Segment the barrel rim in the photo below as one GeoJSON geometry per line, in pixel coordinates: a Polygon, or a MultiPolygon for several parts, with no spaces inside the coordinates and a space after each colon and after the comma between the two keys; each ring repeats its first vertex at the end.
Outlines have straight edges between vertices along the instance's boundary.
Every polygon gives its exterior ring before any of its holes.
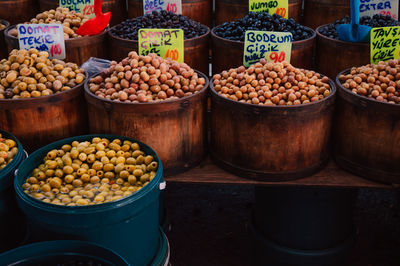
{"type": "Polygon", "coordinates": [[[0,19],[0,23],[1,23],[6,26],[3,30],[0,31],[4,31],[10,26],[10,22],[4,19],[0,19]]]}
{"type": "MultiPolygon", "coordinates": [[[[216,93],[213,83],[213,77],[210,81],[210,90],[214,97],[218,97],[218,99],[225,102],[225,103],[232,104],[243,104],[240,106],[245,106],[262,110],[267,110],[272,109],[277,110],[282,109],[286,109],[291,110],[296,109],[296,110],[308,108],[312,106],[323,104],[325,102],[326,102],[336,95],[337,90],[336,89],[336,85],[333,81],[333,80],[328,77],[328,84],[330,85],[331,89],[331,93],[326,97],[322,99],[317,101],[304,104],[296,105],[260,105],[247,103],[236,101],[233,100],[220,95],[217,91],[216,93]]],[[[323,78],[325,76],[321,74],[320,74],[323,78]]]]}
{"type": "Polygon", "coordinates": [[[335,81],[338,88],[339,94],[344,93],[349,99],[353,99],[362,102],[362,101],[366,101],[372,104],[380,104],[384,106],[395,108],[399,108],[400,111],[400,104],[394,104],[386,102],[381,102],[372,98],[353,93],[352,91],[343,87],[342,84],[339,79],[340,75],[344,75],[348,74],[351,70],[351,68],[347,68],[339,73],[336,77],[335,81]]]}
{"type": "Polygon", "coordinates": [[[1,108],[2,110],[1,105],[20,103],[29,104],[38,104],[44,102],[51,102],[50,99],[55,96],[60,97],[59,95],[67,95],[72,97],[72,94],[76,94],[74,93],[80,90],[87,80],[89,80],[89,76],[88,72],[84,69],[85,78],[81,83],[72,88],[71,89],[55,93],[46,96],[42,96],[34,98],[32,97],[28,98],[8,99],[0,99],[0,110],[1,108]]]}
{"type": "MultiPolygon", "coordinates": [[[[129,43],[138,43],[138,40],[134,40],[126,39],[122,38],[111,33],[111,30],[117,26],[121,25],[121,23],[119,24],[112,26],[114,27],[109,28],[108,32],[108,36],[112,39],[117,39],[115,40],[129,43]]],[[[193,41],[206,37],[211,31],[209,27],[207,25],[201,24],[201,25],[207,29],[206,33],[202,35],[192,38],[188,39],[184,39],[184,43],[188,41],[193,41]]]]}
{"type": "MultiPolygon", "coordinates": [[[[84,91],[87,96],[104,102],[111,103],[115,105],[126,106],[145,106],[160,105],[164,105],[183,102],[186,100],[190,99],[198,95],[200,95],[205,91],[207,90],[211,83],[207,76],[201,72],[197,70],[195,70],[195,72],[205,79],[206,82],[202,89],[191,95],[176,99],[159,101],[160,102],[146,102],[142,103],[122,102],[114,101],[109,99],[103,98],[100,97],[96,95],[89,90],[89,85],[90,79],[86,80],[84,86],[84,91]]],[[[100,73],[93,75],[93,77],[97,77],[100,73]]]]}
{"type": "MultiPolygon", "coordinates": [[[[148,150],[147,154],[152,154],[155,159],[156,157],[158,164],[158,168],[155,177],[145,186],[131,195],[114,201],[94,205],[78,206],[69,206],[46,203],[33,197],[32,197],[24,192],[22,186],[22,182],[20,185],[19,179],[26,180],[26,177],[20,178],[21,171],[18,172],[14,179],[14,187],[17,198],[19,198],[27,204],[31,206],[53,212],[67,214],[86,214],[102,212],[126,206],[146,196],[151,191],[156,188],[157,190],[160,183],[163,179],[163,168],[161,160],[155,150],[146,144],[133,138],[110,134],[89,134],[87,135],[83,135],[66,138],[53,142],[33,152],[20,166],[21,168],[24,163],[30,163],[29,160],[33,160],[42,153],[46,153],[51,150],[55,146],[60,147],[67,143],[71,143],[76,140],[80,141],[89,140],[95,137],[102,137],[100,138],[129,140],[138,143],[142,150],[148,150]]],[[[29,173],[37,166],[33,166],[29,172],[29,173]]]]}
{"type": "Polygon", "coordinates": [[[326,36],[320,33],[319,30],[323,27],[328,25],[330,24],[325,24],[316,28],[315,31],[318,37],[338,43],[345,45],[349,45],[364,46],[368,46],[369,48],[370,44],[368,43],[360,42],[354,43],[356,42],[351,42],[343,41],[338,39],[334,39],[326,36]]]}
{"type": "MultiPolygon", "coordinates": [[[[236,44],[244,44],[244,41],[239,41],[227,39],[222,37],[218,36],[215,32],[216,29],[222,26],[222,24],[212,28],[211,33],[212,38],[213,38],[217,39],[221,41],[228,42],[236,44]]],[[[312,36],[306,39],[292,42],[292,44],[296,44],[300,45],[309,41],[315,38],[316,38],[316,30],[313,29],[306,26],[302,26],[304,27],[312,32],[312,36]]]]}
{"type": "MultiPolygon", "coordinates": [[[[102,37],[104,35],[109,32],[107,31],[111,28],[107,27],[100,33],[95,35],[87,35],[79,37],[65,39],[65,45],[70,44],[72,44],[76,42],[80,43],[83,40],[81,39],[85,40],[89,39],[102,37]]],[[[4,28],[4,33],[5,37],[10,39],[14,41],[18,41],[18,37],[16,37],[12,35],[9,34],[9,31],[17,27],[18,24],[15,24],[17,25],[12,25],[5,29],[4,28]]],[[[23,24],[24,23],[19,23],[19,24],[23,24]]],[[[27,23],[30,24],[32,23],[27,23]]]]}

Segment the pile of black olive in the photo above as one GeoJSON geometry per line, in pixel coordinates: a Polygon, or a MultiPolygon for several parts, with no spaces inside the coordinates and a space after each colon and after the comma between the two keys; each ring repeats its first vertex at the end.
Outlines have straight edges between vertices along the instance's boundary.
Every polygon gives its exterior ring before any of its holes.
{"type": "Polygon", "coordinates": [[[138,40],[138,30],[142,28],[148,28],[171,29],[169,28],[178,29],[182,29],[184,32],[184,39],[189,39],[203,35],[207,32],[207,27],[198,22],[181,15],[175,14],[164,10],[159,12],[158,11],[154,11],[150,13],[143,16],[125,20],[121,24],[117,25],[110,29],[110,33],[115,36],[125,39],[138,40]]]}
{"type": "MultiPolygon", "coordinates": [[[[395,20],[390,16],[386,16],[379,14],[377,14],[372,17],[368,16],[364,16],[360,18],[359,24],[364,25],[366,25],[374,28],[377,27],[400,26],[400,22],[396,20],[395,20]]],[[[350,24],[351,22],[350,17],[346,15],[346,16],[341,19],[335,21],[334,23],[330,24],[324,26],[319,29],[319,33],[330,38],[335,39],[339,39],[336,29],[337,26],[341,24],[350,24]]]]}
{"type": "Polygon", "coordinates": [[[245,32],[248,30],[266,31],[287,32],[291,32],[293,36],[294,41],[302,40],[310,38],[313,34],[312,30],[295,22],[293,18],[286,19],[276,14],[271,15],[266,12],[262,12],[258,13],[250,12],[245,17],[235,21],[230,22],[226,22],[219,26],[215,30],[216,35],[226,39],[238,41],[245,41],[245,32]]]}

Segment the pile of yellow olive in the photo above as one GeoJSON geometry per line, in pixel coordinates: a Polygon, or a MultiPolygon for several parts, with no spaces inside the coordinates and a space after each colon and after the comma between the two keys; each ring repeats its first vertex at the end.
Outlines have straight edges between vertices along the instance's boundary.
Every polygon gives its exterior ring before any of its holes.
{"type": "Polygon", "coordinates": [[[140,149],[139,144],[126,140],[115,139],[111,141],[105,138],[94,137],[91,141],[85,141],[81,142],[75,141],[70,144],[63,145],[60,149],[56,149],[49,151],[43,161],[44,162],[34,169],[31,175],[22,186],[25,192],[31,196],[44,202],[60,205],[75,206],[90,205],[104,203],[118,200],[131,195],[149,183],[155,176],[158,168],[158,164],[151,155],[146,155],[140,149]]]}
{"type": "Polygon", "coordinates": [[[0,170],[2,169],[13,160],[18,151],[17,144],[14,140],[10,139],[3,138],[2,134],[0,132],[0,170]]]}

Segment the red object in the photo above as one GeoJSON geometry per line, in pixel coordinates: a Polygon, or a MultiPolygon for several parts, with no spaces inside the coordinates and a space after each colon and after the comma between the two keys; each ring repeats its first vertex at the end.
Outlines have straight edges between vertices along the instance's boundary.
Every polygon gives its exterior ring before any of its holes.
{"type": "Polygon", "coordinates": [[[94,7],[95,17],[91,19],[86,22],[81,26],[79,28],[76,32],[77,34],[82,35],[95,35],[100,33],[106,28],[109,23],[111,16],[111,12],[108,12],[104,14],[102,12],[102,0],[95,0],[94,5],[94,7]]]}

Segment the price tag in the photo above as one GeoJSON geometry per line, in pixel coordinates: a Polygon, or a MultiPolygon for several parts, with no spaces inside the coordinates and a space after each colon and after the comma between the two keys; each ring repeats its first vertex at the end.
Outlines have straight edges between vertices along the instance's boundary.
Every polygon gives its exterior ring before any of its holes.
{"type": "Polygon", "coordinates": [[[184,33],[182,29],[140,29],[138,41],[139,41],[139,55],[146,55],[150,53],[155,53],[164,58],[170,58],[180,63],[184,61],[184,33]]]}
{"type": "Polygon", "coordinates": [[[277,14],[284,18],[288,18],[288,0],[249,0],[249,11],[252,12],[267,12],[272,15],[276,13],[277,14]]]}
{"type": "Polygon", "coordinates": [[[32,48],[35,48],[40,51],[47,51],[51,58],[64,59],[66,56],[65,51],[65,47],[63,27],[61,24],[17,24],[18,35],[19,45],[20,49],[24,49],[28,50],[32,48]]]}
{"type": "Polygon", "coordinates": [[[258,31],[246,31],[245,35],[245,39],[243,61],[243,65],[248,68],[250,65],[258,62],[261,58],[265,58],[267,61],[280,62],[286,61],[290,62],[292,43],[293,38],[291,32],[280,32],[258,31]]]}
{"type": "Polygon", "coordinates": [[[91,18],[95,17],[94,10],[94,1],[96,0],[59,0],[59,6],[69,8],[70,11],[74,11],[78,13],[83,13],[83,14],[88,16],[91,18]]]}
{"type": "Polygon", "coordinates": [[[380,61],[387,61],[393,59],[400,59],[400,26],[394,26],[392,27],[386,27],[372,28],[370,35],[370,49],[371,63],[377,64],[380,61]]]}
{"type": "Polygon", "coordinates": [[[392,17],[393,19],[397,20],[398,18],[398,12],[399,0],[359,0],[360,2],[359,7],[360,13],[360,17],[365,16],[372,16],[376,14],[388,15],[392,17]]]}
{"type": "Polygon", "coordinates": [[[182,14],[182,0],[143,0],[143,4],[144,14],[147,14],[152,12],[153,11],[161,11],[163,10],[170,11],[176,14],[182,14]]]}

